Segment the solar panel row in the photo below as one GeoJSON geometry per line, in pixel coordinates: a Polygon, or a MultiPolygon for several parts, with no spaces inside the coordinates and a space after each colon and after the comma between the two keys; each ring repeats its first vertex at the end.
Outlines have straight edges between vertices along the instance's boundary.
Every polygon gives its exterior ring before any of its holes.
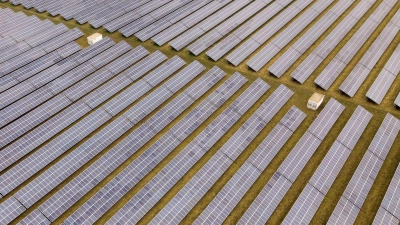
{"type": "Polygon", "coordinates": [[[388,113],[367,150],[346,188],[338,204],[332,214],[327,224],[341,224],[345,221],[348,223],[354,223],[360,210],[377,175],[393,143],[395,138],[400,130],[400,121],[388,113]]]}
{"type": "MultiPolygon", "coordinates": [[[[177,179],[185,174],[193,165],[197,161],[204,155],[206,151],[212,147],[216,142],[241,116],[229,107],[221,114],[182,151],[159,173],[134,197],[108,222],[111,223],[116,223],[112,220],[122,220],[127,222],[124,218],[124,210],[136,210],[135,214],[132,213],[129,219],[129,223],[134,223],[144,215],[165,193],[169,189],[176,183],[177,179]],[[131,208],[132,204],[131,202],[139,200],[141,199],[139,205],[135,204],[136,208],[131,208]],[[142,199],[143,193],[151,198],[142,199]],[[160,189],[161,185],[163,188],[160,189]]],[[[235,91],[247,81],[241,75],[234,75],[233,79],[240,79],[242,81],[234,87],[235,91]]],[[[240,97],[235,101],[242,101],[240,97]]]]}
{"type": "Polygon", "coordinates": [[[269,218],[279,203],[285,195],[319,145],[340,115],[345,107],[334,99],[331,99],[296,145],[283,162],[270,180],[250,206],[240,220],[238,224],[245,224],[249,223],[256,224],[266,223],[269,218]],[[316,132],[316,130],[322,130],[322,132],[316,132]]]}
{"type": "Polygon", "coordinates": [[[399,206],[400,200],[400,167],[398,166],[387,190],[378,212],[374,219],[373,224],[398,224],[400,221],[400,210],[399,206]]]}
{"type": "Polygon", "coordinates": [[[0,205],[0,220],[3,224],[7,224],[9,223],[26,210],[23,205],[22,205],[13,197],[11,197],[5,201],[1,204],[0,205]]]}
{"type": "Polygon", "coordinates": [[[366,97],[377,104],[380,104],[393,83],[397,76],[400,71],[400,67],[397,62],[400,58],[400,47],[397,47],[394,52],[389,59],[383,69],[378,76],[374,82],[371,86],[366,94],[366,97]]]}
{"type": "Polygon", "coordinates": [[[400,107],[400,94],[396,97],[395,102],[395,106],[396,108],[400,107]]]}
{"type": "Polygon", "coordinates": [[[38,210],[34,210],[34,211],[18,223],[18,225],[49,225],[52,223],[38,210]]]}

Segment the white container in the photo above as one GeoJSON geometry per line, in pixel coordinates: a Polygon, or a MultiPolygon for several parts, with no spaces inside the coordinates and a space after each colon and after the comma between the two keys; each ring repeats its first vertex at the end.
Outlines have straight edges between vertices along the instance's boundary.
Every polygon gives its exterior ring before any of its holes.
{"type": "Polygon", "coordinates": [[[87,38],[89,46],[90,45],[92,45],[96,43],[101,40],[102,40],[102,34],[98,33],[95,33],[91,35],[87,38]]]}
{"type": "Polygon", "coordinates": [[[317,93],[314,93],[311,97],[308,102],[307,107],[314,110],[317,110],[322,103],[324,99],[325,96],[321,94],[317,93]]]}

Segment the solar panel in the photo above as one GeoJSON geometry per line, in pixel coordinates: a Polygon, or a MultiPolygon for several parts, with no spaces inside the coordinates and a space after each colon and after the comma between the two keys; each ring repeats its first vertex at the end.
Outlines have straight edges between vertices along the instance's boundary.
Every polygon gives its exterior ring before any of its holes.
{"type": "Polygon", "coordinates": [[[251,204],[247,211],[241,218],[238,223],[241,224],[259,224],[263,223],[268,220],[269,216],[273,213],[273,209],[277,206],[284,195],[289,189],[292,183],[283,176],[277,171],[272,177],[268,183],[263,189],[260,193],[257,198],[263,199],[264,201],[255,200],[253,203],[257,201],[260,203],[258,204],[251,204]]]}
{"type": "MultiPolygon", "coordinates": [[[[241,115],[243,115],[248,109],[250,105],[254,104],[255,100],[260,98],[270,87],[269,85],[260,78],[259,78],[253,82],[245,91],[244,94],[245,98],[242,98],[241,102],[235,101],[231,104],[235,111],[236,111],[241,115]]],[[[283,96],[282,100],[286,99],[287,96],[283,96]]],[[[280,101],[275,101],[278,102],[280,101]]]]}
{"type": "Polygon", "coordinates": [[[337,101],[333,99],[329,101],[320,114],[314,121],[310,126],[308,130],[311,133],[322,141],[325,137],[333,125],[339,117],[343,111],[345,107],[342,105],[337,101]]]}
{"type": "Polygon", "coordinates": [[[164,17],[154,22],[135,34],[135,35],[139,40],[144,41],[148,40],[149,39],[158,33],[169,27],[183,18],[190,14],[194,11],[209,3],[211,1],[207,0],[209,1],[192,1],[187,4],[182,6],[164,17]]]}
{"type": "Polygon", "coordinates": [[[109,48],[115,44],[115,42],[111,39],[109,37],[105,37],[100,41],[84,49],[73,55],[73,57],[78,63],[82,63],[95,56],[101,52],[109,48]]]}
{"type": "Polygon", "coordinates": [[[88,61],[94,68],[98,69],[103,66],[107,64],[111,61],[118,57],[127,52],[132,48],[127,42],[123,41],[122,41],[101,53],[97,55],[88,61]]]}
{"type": "Polygon", "coordinates": [[[337,139],[337,140],[349,149],[352,150],[358,141],[362,134],[372,117],[372,114],[359,105],[339,135],[337,139]]]}
{"type": "Polygon", "coordinates": [[[182,88],[190,81],[196,77],[206,69],[207,68],[197,61],[194,61],[186,67],[184,68],[178,73],[175,76],[168,80],[165,84],[168,89],[172,92],[175,93],[182,88]]]}
{"type": "Polygon", "coordinates": [[[25,42],[21,42],[11,46],[8,48],[3,52],[2,53],[0,57],[0,63],[2,63],[24,52],[28,51],[31,47],[27,44],[25,42]]]}
{"type": "Polygon", "coordinates": [[[31,224],[40,225],[50,225],[51,223],[39,210],[35,210],[26,217],[17,224],[20,225],[33,225],[31,224]]]}
{"type": "Polygon", "coordinates": [[[157,52],[145,58],[133,66],[128,69],[122,74],[117,76],[113,79],[91,93],[84,98],[84,101],[92,108],[94,108],[130,84],[133,81],[127,76],[131,74],[137,79],[159,64],[160,62],[164,61],[166,57],[160,52],[157,52]]]}
{"type": "Polygon", "coordinates": [[[388,113],[385,118],[377,132],[369,147],[368,146],[368,150],[372,152],[381,159],[384,160],[386,157],[391,147],[394,142],[396,137],[400,130],[400,122],[397,118],[392,115],[388,113]]]}
{"type": "MultiPolygon", "coordinates": [[[[147,57],[137,64],[126,70],[124,74],[133,81],[136,80],[149,71],[167,59],[165,55],[158,51],[147,57]]],[[[150,85],[155,86],[159,80],[167,77],[177,70],[182,67],[186,64],[182,59],[176,56],[170,59],[159,67],[151,72],[151,76],[147,79],[150,85]],[[165,74],[161,73],[165,71],[165,74]]]]}
{"type": "Polygon", "coordinates": [[[0,142],[0,146],[3,147],[24,134],[24,133],[28,131],[45,120],[49,117],[57,113],[61,109],[65,107],[71,103],[64,95],[60,95],[53,98],[21,117],[4,127],[2,129],[0,133],[1,140],[0,142]]]}
{"type": "Polygon", "coordinates": [[[81,80],[64,91],[62,92],[72,101],[76,101],[80,98],[94,89],[104,83],[109,79],[113,77],[113,74],[106,69],[104,68],[99,70],[98,70],[81,80]]]}
{"type": "Polygon", "coordinates": [[[81,31],[77,28],[75,28],[54,38],[38,46],[43,49],[47,52],[49,52],[53,51],[58,48],[64,45],[81,37],[84,35],[82,31],[81,31]]]}
{"type": "Polygon", "coordinates": [[[370,100],[377,104],[380,104],[389,90],[391,86],[395,80],[397,76],[397,72],[396,75],[395,75],[390,72],[384,68],[380,73],[374,82],[371,86],[366,94],[366,97],[370,100]]]}
{"type": "Polygon", "coordinates": [[[79,80],[84,78],[95,71],[96,70],[94,67],[87,63],[78,66],[66,73],[47,84],[46,83],[46,88],[48,89],[55,95],[61,92],[74,84],[79,81],[79,80]]]}
{"type": "Polygon", "coordinates": [[[315,212],[317,211],[325,196],[308,183],[294,204],[282,223],[286,225],[296,223],[309,224],[313,217],[315,212]]]}
{"type": "Polygon", "coordinates": [[[11,197],[5,201],[1,204],[0,205],[0,222],[4,224],[8,224],[15,219],[15,218],[26,210],[14,197],[11,197]]]}
{"type": "Polygon", "coordinates": [[[28,133],[10,145],[3,149],[0,155],[2,159],[2,163],[0,165],[0,170],[3,170],[31,151],[37,147],[42,144],[53,136],[91,110],[82,102],[78,102],[49,120],[44,123],[34,130],[28,133]]]}
{"type": "MultiPolygon", "coordinates": [[[[215,106],[220,107],[221,107],[224,102],[243,85],[247,82],[247,79],[243,77],[240,73],[236,72],[230,77],[232,78],[227,80],[227,81],[222,84],[222,86],[226,86],[226,88],[225,88],[220,91],[218,91],[211,93],[210,98],[210,102],[214,104],[215,106]]],[[[236,103],[235,105],[243,104],[242,100],[241,98],[240,103],[236,103]]]]}
{"type": "Polygon", "coordinates": [[[176,224],[180,222],[195,205],[207,192],[218,179],[229,167],[232,163],[232,160],[220,151],[218,151],[193,177],[165,207],[154,217],[150,224],[161,224],[166,222],[176,224]]]}
{"type": "Polygon", "coordinates": [[[380,207],[378,211],[372,224],[375,225],[397,225],[400,221],[399,219],[395,217],[387,211],[381,207],[380,207]]]}
{"type": "Polygon", "coordinates": [[[70,30],[62,23],[59,24],[49,29],[44,32],[38,34],[25,40],[26,43],[31,47],[35,47],[40,45],[51,39],[56,37],[70,30]]]}
{"type": "Polygon", "coordinates": [[[400,208],[398,207],[400,199],[399,193],[400,185],[399,187],[400,175],[400,167],[398,167],[395,172],[395,173],[387,190],[381,204],[381,208],[383,208],[393,215],[397,218],[399,218],[400,216],[400,208]]]}
{"type": "Polygon", "coordinates": [[[256,114],[266,122],[270,122],[268,121],[272,118],[273,112],[277,109],[275,108],[271,108],[275,101],[279,103],[276,107],[282,107],[285,102],[280,99],[287,99],[291,97],[294,93],[294,92],[290,90],[290,89],[283,85],[281,85],[270,95],[271,100],[267,102],[269,103],[263,104],[256,110],[255,114],[256,114]]]}
{"type": "MultiPolygon", "coordinates": [[[[378,61],[392,41],[399,30],[397,26],[392,23],[394,18],[394,16],[392,19],[377,38],[364,55],[356,66],[345,80],[341,85],[339,89],[343,92],[352,97],[353,97],[359,88],[365,80],[378,61]]],[[[400,14],[398,11],[397,14],[400,14]]]]}

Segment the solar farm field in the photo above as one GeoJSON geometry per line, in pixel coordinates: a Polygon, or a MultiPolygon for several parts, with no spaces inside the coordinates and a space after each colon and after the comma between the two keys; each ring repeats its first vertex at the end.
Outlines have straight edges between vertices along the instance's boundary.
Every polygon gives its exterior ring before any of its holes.
{"type": "Polygon", "coordinates": [[[400,2],[393,0],[287,0],[200,1],[192,0],[84,1],[0,0],[0,224],[327,224],[400,224],[400,77],[400,2]],[[307,108],[307,103],[314,91],[326,95],[323,103],[317,111],[307,108]],[[103,40],[89,46],[86,38],[96,32],[103,35],[103,40]]]}

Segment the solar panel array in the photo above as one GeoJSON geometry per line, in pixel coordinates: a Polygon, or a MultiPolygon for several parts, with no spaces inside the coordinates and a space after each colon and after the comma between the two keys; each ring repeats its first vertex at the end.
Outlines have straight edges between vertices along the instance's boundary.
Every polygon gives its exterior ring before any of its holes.
{"type": "Polygon", "coordinates": [[[317,68],[327,57],[330,53],[339,43],[347,34],[362,17],[373,5],[367,1],[362,1],[354,7],[351,11],[327,36],[307,57],[296,69],[292,72],[291,77],[295,80],[300,83],[304,83],[312,74],[317,68]]]}
{"type": "Polygon", "coordinates": [[[288,23],[305,8],[312,3],[312,0],[306,0],[304,1],[298,1],[294,2],[290,5],[273,19],[242,44],[234,50],[226,57],[227,61],[236,66],[242,62],[262,45],[276,33],[288,23]]]}
{"type": "MultiPolygon", "coordinates": [[[[40,12],[48,11],[53,16],[60,15],[67,20],[74,19],[81,24],[88,22],[95,28],[103,26],[110,32],[120,31],[126,38],[134,35],[141,41],[151,40],[159,46],[168,43],[174,50],[181,50],[187,47],[188,51],[196,55],[205,52],[210,59],[217,61],[226,55],[226,60],[236,67],[252,54],[257,53],[245,63],[253,70],[259,71],[279,53],[283,53],[268,69],[270,74],[280,77],[300,59],[301,62],[290,75],[294,80],[303,83],[327,60],[327,56],[335,49],[340,49],[313,81],[318,87],[328,90],[360,49],[365,45],[372,34],[396,4],[396,0],[385,0],[379,3],[375,0],[361,1],[317,1],[307,0],[303,1],[283,0],[232,1],[226,0],[217,1],[171,0],[163,1],[149,0],[112,2],[100,0],[90,4],[84,0],[43,2],[38,0],[10,0],[15,5],[21,4],[26,8],[34,8],[40,12]],[[372,12],[366,20],[342,47],[340,43],[364,16],[372,12]],[[303,60],[301,58],[312,45],[324,35],[331,26],[335,26],[303,60]],[[285,52],[281,51],[296,37],[303,33],[285,52]],[[336,25],[335,23],[345,12],[346,16],[336,25]]],[[[383,31],[356,65],[339,88],[341,92],[353,97],[389,45],[400,27],[397,23],[398,11],[387,24],[383,31]]],[[[366,97],[379,104],[387,93],[395,79],[384,70],[371,87],[366,97]]],[[[0,61],[21,54],[20,58],[30,60],[20,53],[28,50],[29,46],[24,44],[13,44],[14,40],[7,40],[4,45],[13,45],[12,50],[0,56],[0,61]]],[[[59,40],[66,42],[60,33],[68,29],[61,25],[52,31],[36,25],[35,20],[20,24],[25,28],[33,24],[44,32],[38,34],[40,38],[60,35],[59,40]]],[[[26,41],[35,47],[41,41],[35,39],[26,41]]],[[[24,31],[22,36],[29,37],[31,31],[24,31]]],[[[32,55],[41,55],[40,50],[32,51],[32,55]]],[[[47,21],[46,26],[52,25],[47,21]]]]}
{"type": "MultiPolygon", "coordinates": [[[[124,113],[124,115],[119,117],[82,144],[68,155],[54,165],[14,195],[27,207],[29,207],[41,198],[72,173],[85,164],[92,158],[109,145],[139,121],[146,115],[150,113],[157,107],[169,98],[173,94],[163,86],[161,86],[148,95],[137,104],[124,113]],[[135,117],[139,120],[132,120],[132,112],[140,112],[140,117],[135,113],[135,117]],[[38,187],[42,190],[39,192],[35,191],[38,187]],[[66,171],[65,168],[71,168],[66,171]]],[[[110,114],[105,106],[93,112],[105,115],[102,123],[97,123],[99,126],[111,119],[110,114]]],[[[135,95],[125,96],[131,98],[139,98],[149,90],[145,89],[145,91],[137,91],[135,95]]],[[[69,149],[64,147],[57,151],[53,149],[51,152],[53,157],[56,153],[60,154],[69,149]]],[[[38,164],[42,167],[51,162],[53,158],[48,157],[47,161],[38,164]]],[[[177,74],[173,79],[181,79],[187,74],[177,74]]],[[[15,172],[11,170],[13,172],[8,172],[9,176],[14,176],[15,172]]],[[[137,86],[144,87],[143,83],[137,83],[137,86]]],[[[31,168],[28,173],[32,174],[35,170],[31,168]]],[[[81,139],[87,135],[80,135],[81,139]]],[[[170,74],[166,73],[165,78],[170,74]]],[[[41,156],[41,160],[46,157],[41,156]]],[[[120,107],[118,111],[123,110],[120,107]]],[[[123,91],[120,95],[124,95],[123,91]]],[[[72,132],[75,130],[72,128],[72,132]]]]}
{"type": "Polygon", "coordinates": [[[391,19],[388,24],[374,42],[348,76],[338,89],[349,96],[353,97],[357,91],[363,83],[380,58],[385,52],[390,43],[394,40],[395,35],[399,32],[400,28],[396,23],[396,18],[400,16],[400,11],[398,11],[391,19]]]}
{"type": "MultiPolygon", "coordinates": [[[[174,56],[168,57],[156,49],[152,54],[142,46],[133,47],[125,41],[116,43],[109,36],[84,49],[75,41],[85,35],[79,29],[31,16],[0,8],[0,157],[0,224],[47,224],[62,222],[66,224],[92,224],[107,220],[107,224],[125,223],[132,224],[144,220],[153,224],[178,223],[189,217],[196,224],[223,224],[227,218],[236,220],[235,210],[249,196],[249,191],[270,163],[298,129],[306,115],[294,105],[284,116],[282,112],[286,104],[298,100],[289,98],[295,93],[283,85],[268,95],[269,85],[259,78],[251,82],[237,72],[229,76],[218,67],[208,69],[197,61],[174,56]],[[253,143],[273,119],[282,115],[281,119],[261,143],[253,143]],[[231,167],[244,152],[253,150],[255,144],[259,145],[233,175],[231,167]],[[216,183],[222,188],[211,201],[204,198],[216,183]],[[198,218],[192,218],[191,211],[204,204],[198,218]],[[218,183],[228,171],[232,176],[227,183],[218,183]],[[183,177],[188,178],[179,190],[174,188],[183,177]],[[210,160],[203,160],[206,153],[210,160]]],[[[167,43],[175,50],[186,49],[195,55],[204,53],[213,61],[224,58],[235,67],[254,54],[245,64],[258,72],[272,59],[277,58],[267,70],[279,78],[292,68],[292,78],[303,84],[310,76],[319,76],[315,82],[328,89],[361,48],[371,44],[339,89],[352,98],[392,44],[399,30],[400,13],[396,0],[339,1],[285,0],[205,1],[185,0],[91,1],[79,0],[65,1],[9,0],[13,4],[75,20],[80,24],[89,23],[95,28],[103,27],[110,32],[119,31],[126,37],[135,36],[141,41],[150,40],[160,46],[167,43]],[[329,65],[319,74],[313,74],[323,62],[329,65]],[[374,39],[370,38],[379,25],[383,31],[374,39]],[[334,58],[328,63],[328,55],[334,58]]],[[[302,136],[289,154],[259,194],[238,223],[266,223],[316,150],[324,141],[345,108],[332,98],[312,123],[308,121],[301,130],[302,136]]],[[[372,114],[359,106],[350,118],[282,223],[310,223],[346,160],[370,121],[372,114]]],[[[329,223],[353,223],[400,129],[400,121],[388,113],[331,216],[329,223]]],[[[397,48],[367,93],[367,97],[379,104],[383,99],[399,73],[397,48]]],[[[399,220],[397,188],[398,174],[397,170],[375,217],[375,224],[397,224],[399,220]]],[[[400,107],[399,96],[394,103],[400,107]]]]}
{"type": "MultiPolygon", "coordinates": [[[[329,88],[341,73],[347,65],[356,54],[378,26],[389,12],[393,8],[382,2],[375,11],[368,18],[351,38],[346,44],[337,54],[335,57],[319,75],[314,81],[314,83],[325,90],[329,88]]],[[[396,2],[392,0],[393,4],[396,2]]]]}
{"type": "Polygon", "coordinates": [[[328,224],[333,224],[354,223],[360,210],[377,175],[394,141],[400,130],[400,121],[390,114],[387,114],[379,129],[368,148],[365,154],[352,177],[330,218],[329,219],[328,224]]]}
{"type": "MultiPolygon", "coordinates": [[[[148,166],[156,166],[154,165],[147,165],[147,159],[144,165],[140,158],[132,163],[114,179],[92,197],[92,200],[87,202],[63,222],[66,224],[72,224],[76,222],[91,223],[95,221],[108,209],[143,177],[147,173],[133,176],[132,169],[138,170],[142,167],[144,169],[148,166]],[[113,194],[108,192],[113,189],[113,194]],[[111,195],[109,198],[102,197],[111,195]],[[122,186],[127,188],[120,189],[122,186]],[[99,209],[99,204],[102,205],[99,209]]],[[[157,198],[161,198],[163,194],[152,195],[150,192],[155,186],[162,185],[166,188],[159,190],[155,190],[156,192],[161,191],[166,191],[168,187],[174,186],[176,176],[182,176],[194,161],[196,157],[190,154],[186,157],[187,151],[190,153],[199,154],[204,151],[197,152],[193,152],[193,148],[201,148],[198,142],[200,134],[196,139],[191,142],[188,146],[163,169],[163,172],[158,173],[147,185],[148,188],[143,188],[140,192],[146,192],[149,197],[153,196],[153,200],[149,201],[151,198],[142,201],[141,208],[137,213],[140,214],[130,219],[130,221],[137,220],[145,211],[150,209],[155,202],[157,198]],[[168,183],[164,177],[167,173],[170,178],[168,183]],[[181,162],[187,162],[180,168],[181,162]]],[[[211,94],[205,102],[213,104],[214,108],[218,105],[213,101],[224,102],[240,88],[247,80],[236,72],[234,75],[215,91],[211,94]]],[[[231,110],[227,110],[215,120],[216,125],[209,125],[209,129],[214,127],[221,132],[234,123],[223,123],[230,120],[237,120],[239,116],[233,118],[229,117],[238,113],[231,110]],[[219,124],[225,124],[223,127],[217,128],[219,124]]],[[[176,136],[177,138],[184,134],[187,138],[187,129],[181,129],[184,133],[176,136]]],[[[215,133],[214,139],[210,139],[214,143],[219,139],[215,133]]],[[[136,198],[142,198],[140,193],[130,201],[135,201],[136,198]]],[[[173,135],[176,128],[172,128],[168,133],[173,135]]],[[[187,127],[189,121],[182,120],[186,124],[182,127],[187,127]]],[[[212,109],[211,113],[206,116],[205,120],[215,109],[212,109]]],[[[176,139],[177,143],[175,147],[181,142],[176,139]]],[[[130,207],[129,202],[124,208],[130,207]]],[[[115,219],[120,220],[116,216],[115,219]]],[[[200,105],[200,108],[205,107],[200,105]]],[[[223,135],[224,132],[218,135],[223,135]]],[[[217,132],[217,130],[211,131],[217,132]]],[[[199,119],[204,119],[200,117],[199,119]]]]}
{"type": "Polygon", "coordinates": [[[296,20],[291,24],[281,33],[276,37],[268,44],[261,49],[252,59],[247,62],[248,67],[255,71],[259,71],[267,63],[284,47],[294,38],[309,24],[319,15],[319,12],[323,10],[329,6],[334,0],[329,0],[327,1],[320,1],[316,2],[304,13],[296,20]]]}
{"type": "Polygon", "coordinates": [[[302,170],[334,124],[344,110],[344,106],[334,99],[331,99],[327,104],[318,117],[314,121],[306,132],[282,163],[267,184],[262,190],[241,218],[239,222],[241,224],[265,224],[273,212],[285,195],[302,170]]]}
{"type": "Polygon", "coordinates": [[[333,183],[342,167],[367,126],[373,115],[363,108],[359,106],[350,118],[319,166],[302,192],[281,224],[291,224],[295,223],[304,224],[309,224],[313,217],[333,183]]]}
{"type": "MultiPolygon", "coordinates": [[[[292,96],[293,92],[282,85],[273,95],[260,106],[260,111],[268,108],[270,112],[264,113],[256,111],[231,137],[214,155],[192,178],[169,202],[154,218],[150,223],[153,224],[161,224],[167,220],[172,223],[177,224],[181,222],[182,220],[202,197],[207,193],[212,186],[237,158],[275,115],[287,101],[292,96]]],[[[256,96],[260,96],[268,89],[268,85],[264,83],[259,90],[263,90],[256,96]]],[[[255,86],[260,86],[254,82],[255,86]]],[[[258,82],[262,82],[260,79],[258,82]]]]}
{"type": "Polygon", "coordinates": [[[373,222],[374,225],[383,224],[399,224],[400,220],[400,209],[399,205],[400,201],[400,166],[398,166],[387,190],[384,198],[377,213],[373,222]]]}
{"type": "Polygon", "coordinates": [[[306,116],[305,114],[295,107],[292,107],[263,141],[223,188],[200,215],[193,224],[222,224],[226,218],[237,204],[243,197],[252,185],[261,174],[278,152],[302,122],[306,116]]]}
{"type": "Polygon", "coordinates": [[[269,72],[273,75],[279,78],[280,77],[296,62],[315,41],[338,19],[340,15],[350,7],[354,1],[340,1],[336,4],[328,11],[299,39],[281,56],[268,68],[269,72]]]}
{"type": "MultiPolygon", "coordinates": [[[[283,1],[285,0],[279,1],[280,0],[273,2],[265,8],[244,24],[239,28],[231,33],[230,35],[226,37],[208,51],[206,52],[207,56],[216,61],[226,54],[242,41],[263,25],[278,13],[285,7],[293,1],[283,1]]],[[[210,45],[211,43],[207,44],[210,45]]],[[[251,5],[248,6],[251,7],[251,5]]],[[[221,35],[224,36],[224,34],[221,35]]]]}

